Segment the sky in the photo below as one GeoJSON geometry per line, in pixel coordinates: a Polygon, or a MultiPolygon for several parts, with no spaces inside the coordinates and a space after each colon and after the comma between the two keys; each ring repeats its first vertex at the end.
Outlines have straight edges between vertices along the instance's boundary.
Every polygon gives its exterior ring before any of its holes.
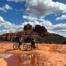
{"type": "Polygon", "coordinates": [[[66,0],[0,0],[0,34],[8,33],[12,32],[16,32],[24,30],[23,29],[24,25],[29,24],[31,24],[33,27],[38,24],[47,28],[48,32],[55,33],[60,35],[66,37],[66,0]]]}

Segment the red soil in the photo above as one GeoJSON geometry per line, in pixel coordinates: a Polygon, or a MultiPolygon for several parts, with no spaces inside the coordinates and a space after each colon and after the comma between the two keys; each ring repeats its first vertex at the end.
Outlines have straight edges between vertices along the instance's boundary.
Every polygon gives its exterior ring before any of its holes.
{"type": "MultiPolygon", "coordinates": [[[[5,42],[1,42],[0,45],[0,54],[14,54],[12,55],[16,57],[15,61],[17,59],[18,62],[14,61],[20,65],[17,66],[27,66],[25,65],[30,66],[66,66],[66,45],[64,45],[58,44],[60,45],[54,44],[39,44],[37,45],[37,49],[29,51],[23,51],[17,50],[13,50],[13,45],[14,43],[5,42]],[[12,50],[9,50],[10,49],[12,50]],[[8,50],[10,51],[7,51],[8,50]]],[[[0,59],[1,61],[0,62],[0,66],[11,66],[6,64],[8,64],[7,60],[4,64],[3,62],[6,60],[0,59]]]]}

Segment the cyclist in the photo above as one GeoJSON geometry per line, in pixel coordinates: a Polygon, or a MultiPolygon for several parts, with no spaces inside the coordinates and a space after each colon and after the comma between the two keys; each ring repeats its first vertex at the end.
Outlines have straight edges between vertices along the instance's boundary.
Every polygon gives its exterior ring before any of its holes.
{"type": "Polygon", "coordinates": [[[36,48],[35,44],[35,40],[33,38],[31,41],[31,46],[34,50],[36,48]]]}
{"type": "Polygon", "coordinates": [[[21,49],[20,47],[22,44],[23,39],[24,38],[20,37],[19,38],[18,44],[19,42],[18,48],[21,49]]]}
{"type": "Polygon", "coordinates": [[[20,47],[22,44],[23,38],[22,37],[18,37],[17,35],[16,40],[18,43],[18,49],[20,49],[20,47]]]}

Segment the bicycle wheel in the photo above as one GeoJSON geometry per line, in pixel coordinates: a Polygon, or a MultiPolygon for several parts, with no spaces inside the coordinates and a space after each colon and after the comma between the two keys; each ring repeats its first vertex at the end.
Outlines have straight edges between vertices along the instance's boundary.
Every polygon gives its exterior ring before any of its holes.
{"type": "Polygon", "coordinates": [[[27,49],[28,51],[32,50],[32,49],[31,45],[27,45],[27,49]]]}
{"type": "Polygon", "coordinates": [[[22,50],[23,50],[23,45],[19,45],[21,46],[17,49],[22,50]]]}
{"type": "Polygon", "coordinates": [[[23,50],[27,51],[27,45],[25,44],[23,44],[23,50]]]}
{"type": "Polygon", "coordinates": [[[17,50],[18,48],[18,44],[14,44],[13,47],[14,50],[17,50]]]}
{"type": "Polygon", "coordinates": [[[38,42],[36,45],[35,43],[36,49],[40,49],[39,48],[38,42]]]}

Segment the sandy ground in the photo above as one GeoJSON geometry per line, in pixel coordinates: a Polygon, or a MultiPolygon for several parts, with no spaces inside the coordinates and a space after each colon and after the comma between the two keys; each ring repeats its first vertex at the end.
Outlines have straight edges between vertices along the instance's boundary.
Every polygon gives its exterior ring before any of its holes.
{"type": "MultiPolygon", "coordinates": [[[[59,45],[55,44],[37,44],[37,48],[33,50],[29,51],[21,51],[17,49],[18,50],[13,50],[13,45],[16,43],[2,42],[0,44],[0,54],[12,54],[16,57],[18,58],[18,63],[19,65],[17,66],[27,66],[25,65],[30,66],[66,66],[66,45],[65,45],[57,44],[59,45]]],[[[0,65],[0,66],[4,66],[5,65],[0,65]]]]}

